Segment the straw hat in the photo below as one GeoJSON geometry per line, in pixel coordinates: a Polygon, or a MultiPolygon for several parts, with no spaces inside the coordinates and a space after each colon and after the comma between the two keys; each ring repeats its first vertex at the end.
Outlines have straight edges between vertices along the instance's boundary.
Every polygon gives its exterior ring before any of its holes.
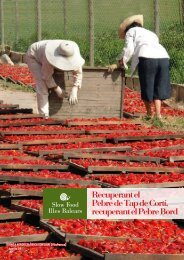
{"type": "Polygon", "coordinates": [[[143,15],[139,15],[141,14],[137,15],[134,15],[127,18],[120,24],[119,29],[119,36],[121,39],[125,38],[125,32],[126,28],[134,22],[136,22],[142,25],[143,27],[143,15]]]}
{"type": "Polygon", "coordinates": [[[48,62],[56,68],[62,70],[68,71],[72,70],[76,70],[80,67],[85,63],[85,60],[81,57],[79,48],[77,44],[75,42],[67,40],[49,40],[46,46],[45,53],[48,62]]]}

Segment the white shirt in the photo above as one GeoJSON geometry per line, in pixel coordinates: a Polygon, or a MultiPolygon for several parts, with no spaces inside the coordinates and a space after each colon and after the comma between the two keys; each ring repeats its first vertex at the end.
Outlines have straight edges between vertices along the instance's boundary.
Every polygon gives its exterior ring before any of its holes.
{"type": "MultiPolygon", "coordinates": [[[[27,52],[27,55],[34,58],[37,62],[41,64],[42,67],[41,68],[42,78],[45,82],[49,89],[50,88],[54,87],[57,85],[54,80],[53,78],[54,68],[47,60],[45,53],[45,49],[47,44],[49,41],[50,40],[45,40],[37,42],[36,42],[32,44],[29,48],[27,52]]],[[[74,71],[72,71],[73,75],[73,86],[77,86],[80,88],[81,88],[82,80],[82,68],[81,66],[78,70],[74,71]]]]}
{"type": "Polygon", "coordinates": [[[152,58],[169,58],[169,56],[166,50],[159,42],[159,40],[156,34],[144,28],[140,27],[134,27],[130,29],[126,32],[125,39],[125,46],[122,52],[118,58],[119,60],[122,59],[126,66],[129,60],[132,58],[131,66],[131,70],[132,74],[133,74],[137,66],[139,61],[139,57],[152,58]]]}

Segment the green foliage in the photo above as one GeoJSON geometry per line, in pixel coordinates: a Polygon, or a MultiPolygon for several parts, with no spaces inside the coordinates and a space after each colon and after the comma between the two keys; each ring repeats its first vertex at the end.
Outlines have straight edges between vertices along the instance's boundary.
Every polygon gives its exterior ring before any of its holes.
{"type": "MultiPolygon", "coordinates": [[[[26,52],[28,48],[32,43],[37,41],[37,36],[36,34],[32,34],[29,38],[21,38],[17,41],[16,41],[12,47],[13,50],[21,52],[26,52]]],[[[47,39],[49,38],[49,34],[45,32],[43,32],[42,35],[42,40],[47,39]]]]}
{"type": "Polygon", "coordinates": [[[24,52],[26,51],[28,46],[30,45],[31,41],[31,39],[22,38],[21,37],[18,41],[13,44],[12,49],[19,52],[24,52]]]}
{"type": "Polygon", "coordinates": [[[160,40],[163,45],[167,49],[170,56],[171,72],[171,81],[174,82],[179,83],[183,83],[184,81],[184,69],[183,71],[184,65],[184,35],[183,24],[174,23],[169,26],[168,26],[167,30],[160,34],[160,40]]]}
{"type": "Polygon", "coordinates": [[[98,35],[95,37],[95,64],[97,64],[97,66],[104,66],[108,65],[112,63],[116,63],[116,59],[119,54],[120,54],[122,50],[123,42],[119,40],[118,39],[118,38],[114,31],[106,33],[105,34],[104,32],[102,36],[98,35]]]}
{"type": "Polygon", "coordinates": [[[154,116],[152,120],[152,125],[156,127],[160,128],[164,127],[164,123],[161,118],[160,120],[158,117],[154,116]]]}
{"type": "MultiPolygon", "coordinates": [[[[161,32],[160,37],[160,41],[167,50],[170,56],[171,70],[171,81],[178,83],[183,83],[184,77],[184,33],[183,26],[179,24],[171,24],[166,31],[161,32]]],[[[124,45],[123,41],[118,39],[117,32],[114,30],[112,30],[102,34],[99,32],[96,33],[94,41],[94,58],[95,66],[106,66],[113,63],[116,63],[116,58],[122,51],[124,45]]],[[[42,35],[42,39],[67,39],[76,41],[79,44],[82,55],[86,61],[85,65],[88,66],[90,58],[90,48],[89,41],[86,41],[86,35],[84,38],[79,36],[73,35],[71,34],[66,37],[63,34],[59,33],[52,35],[43,31],[42,35]]],[[[35,33],[28,38],[22,38],[11,47],[17,51],[25,52],[31,43],[37,41],[35,33]]]]}

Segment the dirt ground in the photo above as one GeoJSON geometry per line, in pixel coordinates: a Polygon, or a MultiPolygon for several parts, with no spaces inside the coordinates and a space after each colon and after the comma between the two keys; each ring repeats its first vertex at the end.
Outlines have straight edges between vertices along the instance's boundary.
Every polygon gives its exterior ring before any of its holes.
{"type": "Polygon", "coordinates": [[[2,80],[0,83],[0,100],[3,100],[3,103],[8,104],[19,104],[19,107],[22,108],[32,108],[34,113],[37,113],[37,109],[36,94],[35,92],[30,92],[21,90],[22,86],[20,89],[13,89],[11,85],[9,86],[11,87],[6,87],[2,80]]]}
{"type": "Polygon", "coordinates": [[[175,98],[172,98],[166,101],[166,103],[170,106],[177,109],[181,109],[184,110],[184,101],[182,102],[178,102],[176,103],[174,99],[175,98]]]}

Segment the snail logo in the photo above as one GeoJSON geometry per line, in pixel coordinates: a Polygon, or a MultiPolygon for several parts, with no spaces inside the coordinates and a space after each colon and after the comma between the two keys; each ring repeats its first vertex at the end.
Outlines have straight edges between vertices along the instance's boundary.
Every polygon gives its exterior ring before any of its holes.
{"type": "Polygon", "coordinates": [[[68,201],[70,199],[70,195],[69,197],[66,193],[61,193],[60,198],[61,201],[68,201]]]}

